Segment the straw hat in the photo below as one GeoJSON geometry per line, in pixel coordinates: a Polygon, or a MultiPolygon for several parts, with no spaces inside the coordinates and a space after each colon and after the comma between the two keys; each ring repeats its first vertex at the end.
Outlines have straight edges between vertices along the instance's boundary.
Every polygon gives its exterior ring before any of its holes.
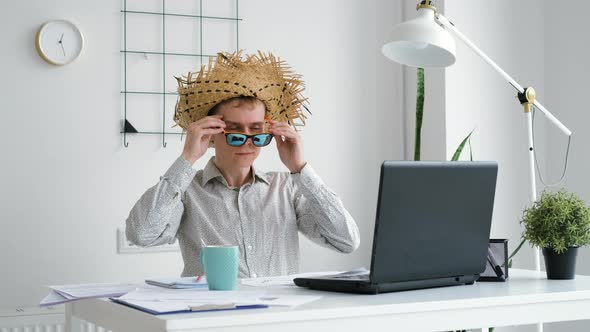
{"type": "Polygon", "coordinates": [[[199,72],[189,72],[185,77],[177,77],[179,98],[176,105],[174,119],[179,126],[186,130],[189,124],[206,116],[213,107],[223,101],[232,98],[242,96],[252,96],[262,101],[266,107],[266,117],[276,121],[287,122],[293,126],[304,125],[306,117],[303,113],[302,108],[308,111],[305,104],[308,100],[300,94],[304,89],[304,83],[300,80],[301,76],[291,71],[285,62],[269,53],[265,54],[260,51],[256,54],[248,55],[242,60],[242,50],[232,53],[218,53],[216,60],[210,58],[207,66],[202,65],[199,72]]]}

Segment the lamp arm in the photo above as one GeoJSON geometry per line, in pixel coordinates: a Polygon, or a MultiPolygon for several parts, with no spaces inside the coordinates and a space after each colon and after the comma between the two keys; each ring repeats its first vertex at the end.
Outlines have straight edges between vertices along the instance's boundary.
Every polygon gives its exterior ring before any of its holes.
{"type": "MultiPolygon", "coordinates": [[[[487,63],[495,70],[511,85],[521,94],[525,94],[525,89],[509,75],[462,33],[445,17],[438,12],[435,16],[436,21],[442,26],[450,31],[487,63]]],[[[571,131],[545,108],[541,103],[534,99],[533,104],[540,110],[541,110],[548,119],[563,132],[568,136],[572,135],[571,131]]]]}

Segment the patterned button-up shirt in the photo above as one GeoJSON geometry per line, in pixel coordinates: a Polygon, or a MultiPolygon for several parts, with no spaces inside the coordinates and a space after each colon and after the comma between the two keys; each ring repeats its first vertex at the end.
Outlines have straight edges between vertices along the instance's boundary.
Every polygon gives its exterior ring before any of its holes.
{"type": "Polygon", "coordinates": [[[155,186],[147,190],[132,209],[126,223],[126,237],[137,246],[152,246],[173,242],[178,238],[184,262],[183,276],[203,275],[203,271],[199,259],[201,247],[208,245],[237,245],[240,252],[239,276],[243,278],[292,274],[299,271],[299,232],[320,245],[345,253],[353,252],[360,245],[357,225],[336,194],[325,185],[308,163],[297,175],[286,172],[261,172],[252,167],[252,177],[250,181],[238,188],[229,186],[211,158],[204,169],[197,171],[180,156],[155,186]]]}

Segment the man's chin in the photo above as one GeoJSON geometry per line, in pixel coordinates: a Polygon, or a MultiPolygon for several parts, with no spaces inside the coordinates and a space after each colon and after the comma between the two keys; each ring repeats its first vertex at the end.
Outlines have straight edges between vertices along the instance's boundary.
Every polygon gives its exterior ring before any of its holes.
{"type": "Polygon", "coordinates": [[[234,158],[239,165],[242,166],[249,166],[252,164],[256,157],[256,153],[252,152],[253,153],[238,153],[234,154],[234,158]]]}

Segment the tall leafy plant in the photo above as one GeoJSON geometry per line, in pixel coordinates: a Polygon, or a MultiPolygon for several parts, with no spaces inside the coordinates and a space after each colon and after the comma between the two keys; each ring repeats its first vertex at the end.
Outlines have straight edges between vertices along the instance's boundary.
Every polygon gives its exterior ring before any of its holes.
{"type": "Polygon", "coordinates": [[[421,135],[423,115],[424,105],[424,68],[417,68],[417,86],[416,109],[416,118],[415,133],[414,156],[414,160],[419,161],[420,159],[421,135]]]}
{"type": "MultiPolygon", "coordinates": [[[[423,120],[425,92],[424,75],[424,68],[417,68],[417,98],[416,96],[415,128],[414,160],[418,161],[421,160],[421,136],[423,120]]],[[[457,148],[452,156],[451,161],[457,161],[466,145],[469,144],[470,156],[470,160],[473,160],[473,158],[470,139],[473,132],[473,129],[462,141],[457,148]]]]}

